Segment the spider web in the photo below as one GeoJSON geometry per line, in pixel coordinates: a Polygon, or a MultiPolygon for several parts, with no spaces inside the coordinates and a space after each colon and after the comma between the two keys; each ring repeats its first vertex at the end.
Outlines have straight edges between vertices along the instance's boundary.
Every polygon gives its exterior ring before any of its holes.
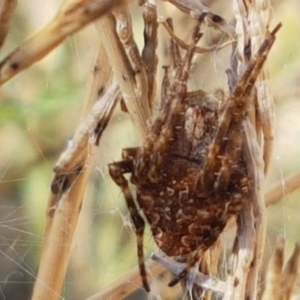
{"type": "MultiPolygon", "coordinates": [[[[80,33],[74,37],[48,57],[4,86],[1,91],[0,116],[0,293],[0,299],[29,299],[35,282],[45,223],[45,213],[48,191],[52,176],[52,169],[65,143],[72,135],[80,113],[80,106],[86,89],[85,83],[91,64],[95,37],[93,29],[89,28],[85,33],[80,33]]],[[[91,177],[76,234],[71,258],[62,298],[67,299],[84,299],[102,289],[137,265],[135,237],[121,191],[117,188],[108,175],[107,163],[119,160],[122,148],[139,145],[129,117],[119,110],[114,115],[103,137],[93,165],[91,177]]],[[[285,177],[300,170],[300,127],[299,116],[300,108],[298,83],[300,78],[300,55],[297,47],[300,22],[297,13],[300,7],[298,1],[274,1],[274,23],[280,20],[284,25],[268,60],[271,76],[270,85],[274,95],[275,103],[276,123],[274,157],[269,179],[270,184],[279,181],[285,189],[285,177]]],[[[295,242],[299,240],[300,225],[298,208],[299,202],[299,191],[290,195],[286,189],[286,195],[283,200],[268,208],[268,226],[267,251],[273,251],[275,241],[280,234],[287,239],[287,252],[291,252],[295,242]]],[[[21,1],[5,48],[1,50],[1,57],[37,29],[53,15],[61,2],[54,0],[52,5],[33,1],[21,1]]],[[[209,81],[201,80],[199,88],[203,87],[211,89],[226,85],[226,78],[224,72],[226,65],[222,55],[229,56],[225,49],[224,53],[210,53],[197,63],[194,72],[195,78],[203,78],[203,72],[208,79],[217,78],[209,81]],[[202,66],[201,71],[197,71],[198,65],[202,66]],[[204,60],[207,64],[201,65],[204,60]]],[[[145,238],[145,249],[148,258],[153,248],[153,243],[148,229],[145,238]]],[[[162,299],[173,299],[171,295],[163,294],[162,299]]],[[[142,299],[140,294],[129,299],[142,299]]]]}

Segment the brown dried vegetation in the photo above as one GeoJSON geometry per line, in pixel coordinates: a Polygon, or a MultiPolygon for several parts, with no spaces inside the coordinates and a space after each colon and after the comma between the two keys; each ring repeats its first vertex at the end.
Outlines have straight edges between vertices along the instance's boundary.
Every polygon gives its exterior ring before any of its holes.
{"type": "MultiPolygon", "coordinates": [[[[269,1],[233,1],[233,8],[236,18],[234,25],[215,13],[199,1],[181,0],[168,1],[199,22],[187,34],[193,38],[182,39],[177,36],[171,20],[160,20],[169,34],[169,47],[167,53],[168,62],[161,85],[156,83],[158,61],[163,57],[157,57],[158,31],[157,13],[155,1],[138,1],[143,8],[145,49],[140,54],[132,32],[131,16],[127,1],[114,1],[90,0],[86,1],[68,1],[57,16],[39,32],[8,55],[0,64],[0,85],[5,82],[46,55],[67,37],[83,28],[87,24],[94,22],[101,40],[95,65],[92,82],[82,119],[69,146],[59,158],[54,168],[54,175],[48,200],[47,219],[42,253],[32,299],[59,299],[69,260],[73,236],[81,209],[94,152],[117,104],[121,103],[123,110],[129,113],[142,140],[140,147],[124,149],[121,161],[109,165],[111,177],[122,189],[137,236],[137,254],[142,281],[145,289],[150,292],[143,250],[143,239],[145,220],[150,225],[155,243],[165,253],[152,256],[154,260],[158,261],[175,275],[170,283],[171,287],[181,280],[184,298],[190,299],[220,297],[224,299],[256,299],[260,297],[259,285],[261,281],[260,274],[265,237],[265,179],[269,171],[273,142],[273,100],[266,83],[267,74],[264,65],[281,24],[270,28],[271,8],[269,1]],[[228,91],[218,90],[212,92],[191,89],[192,67],[197,54],[220,49],[232,43],[232,53],[228,60],[228,91]],[[232,249],[226,258],[228,265],[227,275],[217,273],[220,255],[224,249],[222,232],[233,227],[237,227],[232,249]],[[199,47],[198,43],[206,27],[211,27],[227,38],[227,42],[219,46],[199,47]],[[152,115],[157,85],[160,92],[160,108],[156,117],[152,115]],[[129,173],[136,190],[132,193],[124,173],[129,173]]],[[[295,251],[283,271],[283,241],[279,239],[266,276],[266,287],[261,299],[292,299],[298,266],[299,246],[295,246],[295,251]]],[[[140,276],[135,271],[107,289],[88,299],[120,299],[130,294],[137,287],[126,283],[130,280],[140,287],[140,276]]],[[[15,1],[4,1],[1,10],[0,47],[6,36],[15,6],[15,1]]],[[[151,262],[152,277],[162,272],[164,268],[151,262]]],[[[150,297],[157,300],[160,296],[151,287],[150,297]]],[[[272,202],[277,195],[267,201],[272,202]]]]}

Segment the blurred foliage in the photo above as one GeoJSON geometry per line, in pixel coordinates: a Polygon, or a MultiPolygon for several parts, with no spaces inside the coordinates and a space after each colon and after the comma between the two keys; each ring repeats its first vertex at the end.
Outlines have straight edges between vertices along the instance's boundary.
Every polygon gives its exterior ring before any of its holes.
{"type": "MultiPolygon", "coordinates": [[[[85,96],[86,84],[91,65],[95,43],[96,35],[91,26],[82,32],[71,38],[48,57],[10,81],[0,90],[0,244],[0,299],[29,299],[37,268],[44,226],[46,202],[54,164],[67,141],[72,135],[78,123],[81,105],[85,96]]],[[[132,232],[128,214],[120,192],[109,178],[106,166],[107,162],[119,159],[121,148],[136,144],[136,138],[128,116],[117,111],[103,137],[93,170],[74,244],[74,248],[65,287],[64,295],[65,299],[81,299],[97,291],[119,277],[136,264],[135,236],[132,232]]],[[[299,169],[300,124],[299,120],[300,106],[299,98],[300,56],[298,49],[298,35],[300,31],[300,21],[298,14],[300,7],[298,1],[274,1],[274,24],[280,19],[284,25],[279,35],[269,60],[272,87],[276,104],[277,124],[273,166],[270,177],[270,182],[282,180],[284,175],[299,169]]],[[[61,5],[61,1],[54,1],[47,3],[38,0],[30,1],[20,0],[7,42],[1,52],[1,59],[25,38],[33,34],[54,15],[61,5]]],[[[280,202],[269,209],[269,226],[267,248],[271,250],[278,235],[285,235],[290,246],[299,239],[298,192],[293,195],[288,195],[280,202]]],[[[224,73],[228,60],[222,58],[226,53],[208,54],[199,59],[202,75],[199,79],[201,85],[215,88],[226,84],[224,73]]],[[[174,8],[166,5],[159,8],[164,15],[171,15],[178,19],[174,27],[180,31],[179,25],[188,18],[180,13],[177,17],[174,8]]],[[[202,1],[208,4],[214,2],[213,9],[223,15],[230,16],[230,9],[222,1],[202,1]]],[[[146,252],[151,252],[149,231],[146,235],[146,252]]],[[[134,14],[141,14],[138,9],[134,14]]],[[[140,24],[135,26],[142,29],[140,24]]]]}

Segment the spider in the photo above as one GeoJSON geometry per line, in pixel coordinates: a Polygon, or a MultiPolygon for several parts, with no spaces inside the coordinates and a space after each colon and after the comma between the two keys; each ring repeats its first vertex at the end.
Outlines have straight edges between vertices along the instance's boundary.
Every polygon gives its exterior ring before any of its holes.
{"type": "Polygon", "coordinates": [[[147,277],[143,247],[143,237],[146,220],[150,226],[154,240],[159,248],[168,256],[173,257],[191,254],[185,269],[174,279],[168,285],[173,286],[186,276],[200,259],[204,252],[215,243],[230,218],[239,214],[251,188],[251,182],[245,158],[243,154],[243,141],[241,133],[242,123],[247,115],[247,111],[256,80],[274,42],[276,33],[281,25],[276,26],[272,32],[268,32],[264,41],[256,54],[250,61],[247,69],[232,90],[231,95],[227,97],[221,89],[210,93],[201,90],[189,91],[187,87],[191,65],[197,43],[201,37],[200,28],[206,15],[202,13],[192,35],[192,40],[183,58],[179,58],[173,72],[166,68],[162,88],[162,104],[158,114],[150,129],[142,147],[123,149],[121,161],[109,164],[110,176],[122,190],[137,235],[137,252],[141,278],[146,291],[150,291],[147,277]],[[130,182],[136,186],[135,198],[124,175],[130,173],[130,182]]]}

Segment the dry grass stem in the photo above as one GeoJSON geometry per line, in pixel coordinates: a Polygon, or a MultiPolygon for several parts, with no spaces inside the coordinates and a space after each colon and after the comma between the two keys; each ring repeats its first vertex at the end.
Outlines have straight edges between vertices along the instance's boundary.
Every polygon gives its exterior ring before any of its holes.
{"type": "MultiPolygon", "coordinates": [[[[97,123],[101,120],[101,127],[102,125],[101,133],[102,133],[119,99],[119,90],[117,84],[113,83],[105,92],[103,96],[95,104],[83,123],[79,126],[74,135],[74,138],[69,143],[68,147],[61,155],[54,168],[55,173],[58,178],[57,182],[54,181],[52,185],[52,190],[56,184],[59,184],[60,176],[65,176],[70,175],[83,167],[90,151],[90,144],[95,144],[95,138],[93,130],[97,127],[97,123]]],[[[73,184],[70,181],[68,185],[73,184]]],[[[61,187],[57,187],[58,190],[61,187]]]]}
{"type": "Polygon", "coordinates": [[[289,175],[289,176],[284,178],[278,182],[274,184],[269,188],[268,188],[266,192],[265,199],[266,206],[272,205],[285,196],[291,194],[300,188],[300,172],[297,172],[297,173],[289,175]]]}
{"type": "Polygon", "coordinates": [[[155,1],[148,1],[143,4],[143,9],[144,31],[144,47],[142,51],[142,59],[145,65],[147,73],[148,99],[149,107],[152,108],[152,104],[154,100],[156,91],[156,77],[158,62],[158,58],[156,52],[158,41],[158,30],[157,11],[155,1]]]}
{"type": "MultiPolygon", "coordinates": [[[[257,287],[264,246],[265,237],[266,219],[265,205],[263,197],[264,189],[264,179],[268,169],[270,160],[269,160],[272,147],[272,135],[273,127],[272,118],[265,118],[272,115],[272,98],[266,99],[270,94],[264,81],[266,76],[263,70],[256,84],[256,93],[254,94],[248,118],[244,122],[244,134],[245,146],[244,153],[252,179],[253,187],[251,195],[251,201],[245,205],[243,213],[239,217],[237,221],[238,226],[237,235],[230,261],[231,261],[231,271],[227,281],[231,282],[231,287],[226,294],[225,299],[256,299],[258,292],[257,287]],[[268,103],[264,116],[261,111],[262,103],[268,103]]],[[[265,5],[261,8],[259,1],[246,2],[234,1],[236,17],[237,51],[236,55],[233,61],[237,61],[237,68],[233,65],[233,71],[238,79],[246,70],[251,54],[255,54],[262,43],[269,26],[269,18],[265,18],[271,10],[270,6],[265,5]],[[251,42],[251,50],[250,55],[245,52],[249,39],[251,42]],[[260,13],[260,9],[264,10],[265,15],[262,17],[260,13]]]]}
{"type": "Polygon", "coordinates": [[[1,5],[0,3],[0,25],[1,23],[0,30],[0,50],[2,46],[9,30],[10,25],[15,9],[17,5],[17,1],[15,0],[3,0],[2,3],[1,5]]]}
{"type": "Polygon", "coordinates": [[[92,158],[92,149],[94,142],[98,139],[105,128],[112,112],[119,98],[119,90],[116,84],[110,84],[111,73],[111,70],[103,54],[103,50],[102,45],[100,45],[93,74],[93,78],[90,86],[89,95],[86,99],[86,104],[85,115],[91,106],[91,110],[79,126],[70,145],[61,156],[56,165],[55,170],[56,174],[52,184],[52,191],[49,196],[47,214],[47,220],[44,238],[44,243],[41,256],[40,263],[32,299],[59,299],[72,247],[73,236],[76,228],[82,204],[83,197],[89,176],[90,170],[87,165],[91,164],[92,158]],[[99,74],[99,64],[106,69],[103,73],[99,74]],[[92,107],[93,102],[101,96],[99,100],[92,107]],[[100,118],[102,123],[98,124],[100,118]],[[110,83],[109,87],[105,85],[110,83]],[[108,82],[104,83],[108,78],[108,82]]]}
{"type": "MultiPolygon", "coordinates": [[[[243,224],[238,224],[238,230],[241,229],[241,232],[238,232],[239,251],[244,261],[247,261],[248,265],[248,269],[239,269],[244,272],[246,285],[245,298],[254,299],[258,293],[257,283],[258,285],[258,279],[263,253],[265,237],[266,215],[264,199],[264,164],[262,156],[262,149],[258,143],[259,140],[258,135],[255,130],[249,119],[244,121],[244,129],[246,141],[245,154],[248,164],[248,168],[253,177],[252,180],[252,192],[249,199],[251,203],[249,208],[245,207],[243,216],[241,217],[246,219],[248,213],[248,220],[245,220],[243,224]],[[251,220],[251,214],[253,208],[254,218],[251,220]],[[243,239],[247,240],[244,244],[241,242],[243,239]],[[252,242],[248,242],[252,237],[252,242]],[[248,249],[248,254],[244,254],[248,249]],[[244,270],[249,270],[249,274],[244,270]],[[246,230],[242,230],[244,226],[246,230]],[[252,224],[248,222],[253,222],[252,224]]],[[[240,222],[238,217],[238,223],[240,222]]]]}
{"type": "Polygon", "coordinates": [[[77,1],[69,0],[55,18],[33,36],[27,40],[20,46],[9,54],[0,64],[0,85],[1,85],[14,76],[26,68],[30,66],[44,57],[51,51],[65,40],[69,36],[80,30],[85,26],[110,11],[112,8],[121,4],[124,0],[83,0],[77,1]]]}
{"type": "Polygon", "coordinates": [[[89,171],[86,167],[78,176],[76,181],[68,191],[68,192],[61,195],[55,207],[51,206],[57,201],[57,196],[52,194],[49,195],[48,205],[49,209],[47,213],[46,227],[45,232],[42,253],[40,257],[40,261],[39,268],[33,291],[32,300],[38,300],[43,299],[52,300],[61,299],[61,293],[72,247],[72,240],[80,212],[83,197],[88,179],[89,171]]]}
{"type": "Polygon", "coordinates": [[[293,291],[298,275],[299,263],[300,248],[300,244],[298,241],[295,246],[293,252],[284,269],[282,274],[281,287],[281,292],[282,298],[280,299],[287,300],[291,299],[293,291]]]}
{"type": "Polygon", "coordinates": [[[287,300],[292,299],[295,285],[298,274],[299,263],[300,245],[298,241],[295,246],[294,250],[284,269],[284,249],[285,241],[283,237],[280,237],[277,241],[275,249],[271,258],[269,262],[268,269],[266,275],[266,284],[264,292],[262,296],[262,300],[287,300]]]}
{"type": "MultiPolygon", "coordinates": [[[[112,83],[113,75],[111,67],[108,61],[107,55],[102,43],[101,41],[95,54],[96,55],[94,60],[95,62],[93,71],[89,81],[89,85],[87,90],[90,91],[86,94],[86,98],[84,101],[84,107],[83,112],[81,116],[82,120],[87,116],[96,100],[101,96],[102,96],[105,91],[112,83]]],[[[97,20],[94,25],[97,26],[97,20]]]]}
{"type": "MultiPolygon", "coordinates": [[[[274,105],[273,97],[268,85],[267,81],[269,77],[267,67],[265,66],[259,76],[259,79],[256,84],[257,95],[258,99],[257,103],[258,107],[259,121],[261,125],[263,136],[263,155],[265,174],[267,177],[270,167],[273,153],[274,139],[274,126],[275,122],[274,105]]],[[[273,12],[271,4],[269,0],[265,0],[261,1],[253,1],[252,5],[248,4],[251,9],[249,12],[249,28],[250,32],[252,49],[251,48],[252,53],[255,53],[262,42],[264,36],[269,28],[273,12]]]]}
{"type": "Polygon", "coordinates": [[[270,300],[268,299],[280,300],[281,298],[280,292],[281,278],[284,261],[284,246],[285,242],[284,238],[280,237],[277,241],[273,254],[270,259],[268,268],[265,279],[266,279],[266,284],[263,295],[262,296],[262,300],[270,300]],[[269,297],[272,296],[272,298],[269,297]]]}
{"type": "Polygon", "coordinates": [[[229,275],[227,279],[227,290],[225,295],[224,300],[239,299],[246,299],[245,295],[247,286],[248,274],[250,267],[251,261],[252,263],[254,257],[255,239],[255,232],[253,227],[254,221],[253,206],[249,203],[245,204],[245,208],[239,217],[237,231],[237,237],[235,241],[229,261],[231,270],[229,275]]]}
{"type": "Polygon", "coordinates": [[[113,14],[108,15],[102,18],[97,25],[97,28],[109,59],[112,68],[118,83],[127,108],[134,123],[135,123],[139,133],[142,138],[146,135],[151,114],[149,104],[146,100],[148,95],[148,87],[145,67],[143,63],[135,42],[133,38],[133,34],[131,24],[131,18],[127,6],[123,5],[113,10],[113,14]]]}
{"type": "MultiPolygon", "coordinates": [[[[125,298],[140,288],[141,281],[140,279],[139,272],[138,268],[134,268],[131,272],[121,277],[108,287],[103,289],[98,293],[97,293],[85,299],[88,300],[96,300],[117,299],[123,299],[125,298]]],[[[153,278],[157,277],[160,274],[165,271],[162,265],[149,261],[148,268],[153,278]]],[[[151,296],[156,297],[155,294],[151,296]]]]}

